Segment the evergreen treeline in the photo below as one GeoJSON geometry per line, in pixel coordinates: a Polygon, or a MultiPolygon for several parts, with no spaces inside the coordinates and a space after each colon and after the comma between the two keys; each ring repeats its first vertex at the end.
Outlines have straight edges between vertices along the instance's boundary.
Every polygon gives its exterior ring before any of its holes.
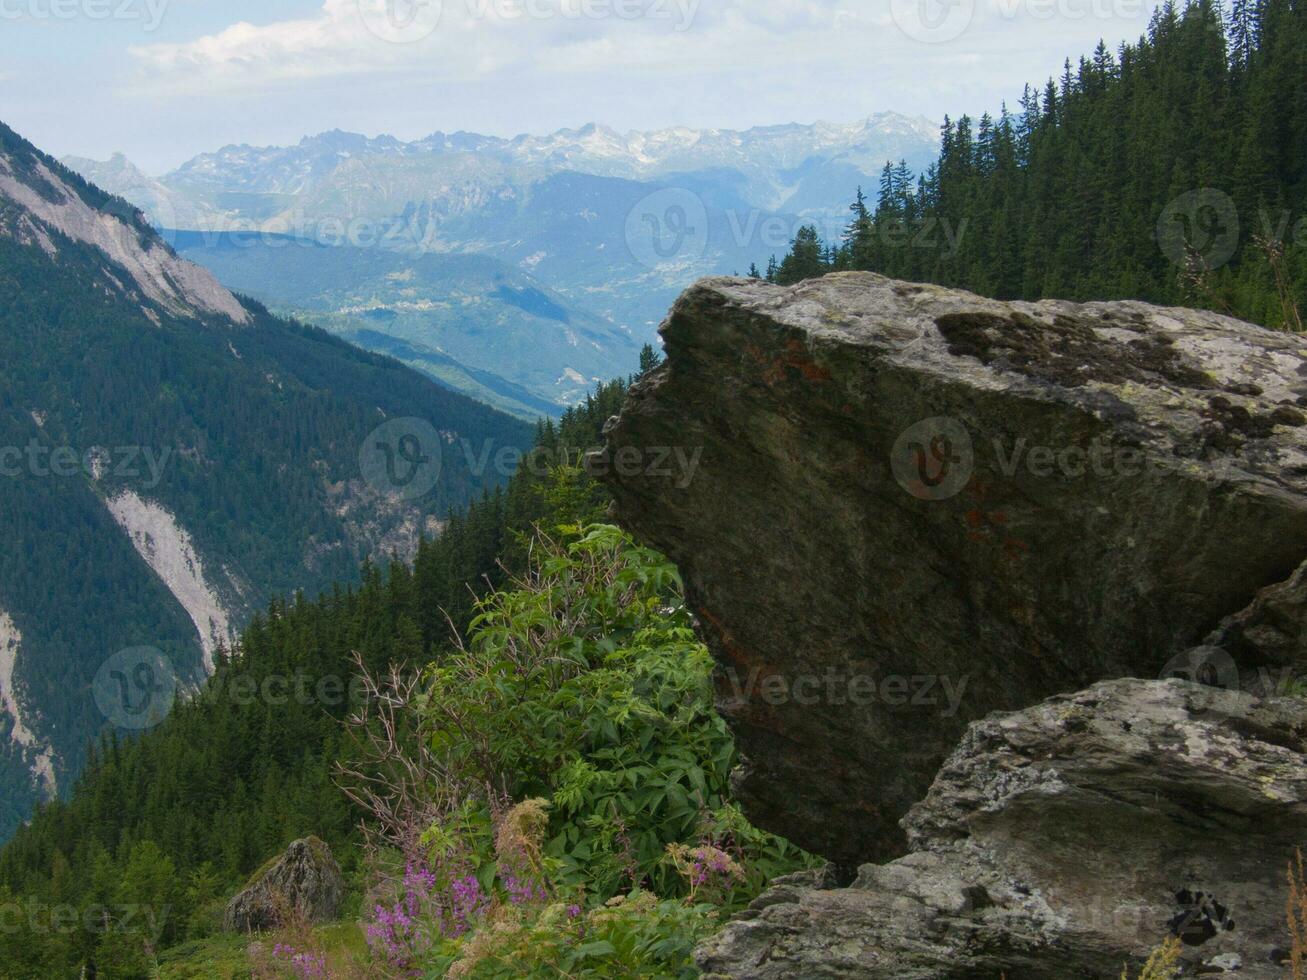
{"type": "Polygon", "coordinates": [[[903,165],[886,164],[874,208],[859,190],[844,242],[828,245],[809,227],[796,236],[791,253],[765,273],[770,280],[786,285],[837,270],[869,270],[900,278],[956,286],[999,298],[1138,298],[1162,303],[1200,305],[1275,327],[1301,328],[1295,314],[1307,298],[1307,4],[1300,0],[1236,0],[1228,17],[1214,0],[1193,0],[1181,9],[1169,2],[1156,12],[1146,36],[1114,53],[1104,45],[1040,89],[1027,87],[1017,110],[944,121],[940,160],[919,177],[903,165]]]}
{"type": "MultiPolygon", "coordinates": [[[[69,800],[45,805],[0,853],[0,910],[19,911],[6,921],[19,928],[0,933],[0,963],[15,976],[71,976],[86,962],[115,963],[123,934],[151,927],[142,917],[119,929],[85,928],[86,917],[121,917],[127,907],[148,907],[159,920],[157,935],[145,934],[157,949],[219,929],[222,905],[254,870],[293,840],[313,833],[330,843],[347,874],[357,869],[356,827],[360,817],[332,781],[332,769],[349,753],[341,722],[356,707],[355,654],[375,673],[391,663],[425,664],[449,648],[450,628],[466,629],[474,598],[525,566],[529,528],[597,519],[607,504],[605,493],[580,467],[581,453],[600,444],[602,424],[619,409],[628,383],[617,381],[599,387],[587,402],[537,426],[536,447],[508,483],[453,516],[437,539],[423,541],[412,566],[394,561],[384,570],[367,563],[358,588],[338,588],[312,602],[302,596],[273,602],[249,624],[232,655],[220,657],[214,677],[158,727],[134,739],[105,738],[95,749],[69,800]],[[48,918],[60,909],[79,909],[76,928],[59,931],[48,918]]],[[[642,368],[653,365],[653,352],[646,347],[642,368]]]]}

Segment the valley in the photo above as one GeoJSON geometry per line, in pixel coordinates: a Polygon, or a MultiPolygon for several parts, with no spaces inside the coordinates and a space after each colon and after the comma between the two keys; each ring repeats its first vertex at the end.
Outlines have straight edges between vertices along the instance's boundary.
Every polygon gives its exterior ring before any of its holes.
{"type": "Polygon", "coordinates": [[[0,337],[6,384],[0,423],[6,463],[0,524],[10,545],[0,560],[0,605],[6,622],[0,835],[9,835],[42,796],[69,786],[103,727],[104,664],[123,651],[160,650],[184,689],[201,683],[253,613],[274,596],[317,591],[356,577],[362,559],[414,554],[420,536],[434,534],[451,507],[464,504],[503,479],[449,453],[427,498],[408,500],[359,476],[358,460],[369,434],[388,418],[417,416],[452,438],[526,448],[530,426],[434,384],[401,366],[236,298],[200,267],[180,259],[128,205],[85,183],[8,129],[0,128],[0,275],[7,298],[0,337]]]}
{"type": "Polygon", "coordinates": [[[704,1],[666,20],[666,5],[322,0],[271,6],[176,4],[134,24],[128,2],[102,24],[85,1],[1,13],[0,294],[0,980],[628,980],[1307,979],[1307,137],[1307,2],[1159,3],[1141,8],[704,1]]]}
{"type": "Polygon", "coordinates": [[[149,178],[122,155],[103,162],[69,156],[63,163],[141,208],[181,254],[214,272],[226,286],[374,350],[397,356],[440,382],[525,418],[575,403],[599,381],[628,372],[675,296],[700,275],[743,272],[786,250],[801,224],[815,220],[833,234],[847,221],[847,187],[874,184],[885,161],[903,159],[924,167],[937,151],[935,126],[924,120],[884,112],[855,125],[768,126],[744,132],[680,130],[624,134],[599,126],[510,139],[442,132],[411,143],[331,131],[286,147],[231,146],[195,158],[160,178],[149,178]]]}

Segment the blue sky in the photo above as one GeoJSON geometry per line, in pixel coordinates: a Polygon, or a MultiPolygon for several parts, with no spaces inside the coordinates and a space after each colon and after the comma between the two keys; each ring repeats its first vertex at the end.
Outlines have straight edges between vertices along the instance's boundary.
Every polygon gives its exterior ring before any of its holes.
{"type": "Polygon", "coordinates": [[[194,155],[229,143],[282,144],[331,128],[408,138],[462,129],[502,135],[546,131],[596,121],[624,130],[678,125],[733,128],[784,122],[852,121],[886,109],[930,117],[995,109],[1004,97],[1014,104],[1023,84],[1059,72],[1064,56],[1090,52],[1101,36],[1113,46],[1145,30],[1153,0],[0,0],[0,118],[50,152],[102,158],[119,149],[151,173],[161,173],[194,155]]]}

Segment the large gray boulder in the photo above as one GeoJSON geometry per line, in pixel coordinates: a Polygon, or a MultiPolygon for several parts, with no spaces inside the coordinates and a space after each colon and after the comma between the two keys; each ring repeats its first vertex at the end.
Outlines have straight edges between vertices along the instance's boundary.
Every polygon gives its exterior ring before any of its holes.
{"type": "Polygon", "coordinates": [[[233,932],[247,932],[274,928],[283,923],[284,916],[293,914],[314,925],[337,920],[344,891],[344,881],[339,867],[326,843],[314,836],[292,842],[282,855],[271,861],[252,877],[246,887],[230,900],[225,910],[224,929],[233,932]]]}
{"type": "Polygon", "coordinates": [[[1307,555],[1307,357],[1304,341],[1207,312],[1160,308],[1140,303],[1004,303],[953,290],[849,273],[784,288],[743,279],[705,279],[680,298],[662,329],[667,362],[635,387],[601,454],[590,461],[613,489],[616,519],[676,560],[716,661],[719,704],[747,760],[735,788],[752,820],[836,861],[848,875],[861,862],[900,856],[908,844],[898,822],[926,790],[969,721],[1114,677],[1155,677],[1192,668],[1187,652],[1210,640],[1229,685],[1303,663],[1292,574],[1307,555]]]}
{"type": "Polygon", "coordinates": [[[904,980],[1009,976],[1025,980],[1118,977],[1127,961],[1135,967],[1171,933],[1183,937],[1184,976],[1232,971],[1249,980],[1284,977],[1286,866],[1307,833],[1307,703],[1295,698],[1262,700],[1243,692],[1214,690],[1186,680],[1108,682],[1010,714],[997,714],[971,726],[926,796],[903,820],[912,853],[887,865],[865,865],[849,889],[809,874],[780,882],[699,950],[699,962],[710,979],[786,980],[793,977],[904,980]]]}

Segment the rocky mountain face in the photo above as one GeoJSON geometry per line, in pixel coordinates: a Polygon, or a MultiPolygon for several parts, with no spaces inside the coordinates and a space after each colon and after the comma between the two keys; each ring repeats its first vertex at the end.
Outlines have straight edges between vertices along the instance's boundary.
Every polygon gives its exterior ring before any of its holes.
{"type": "Polygon", "coordinates": [[[825,188],[822,196],[833,195],[814,206],[804,203],[814,190],[804,182],[830,166],[848,166],[874,179],[887,160],[932,158],[937,149],[938,126],[927,119],[884,112],[850,124],[776,125],[742,131],[685,128],[623,133],[597,123],[544,135],[522,134],[511,139],[464,132],[446,134],[441,132],[407,143],[386,135],[374,139],[338,131],[307,137],[291,147],[230,146],[198,156],[162,179],[165,186],[191,191],[299,195],[325,182],[344,163],[362,158],[409,159],[468,156],[503,165],[552,172],[568,171],[637,181],[703,171],[730,170],[743,180],[747,198],[772,210],[814,213],[821,209],[842,212],[847,204],[848,188],[825,188]]]}
{"type": "Polygon", "coordinates": [[[215,314],[235,325],[247,325],[251,314],[203,268],[181,261],[153,232],[139,214],[126,207],[114,208],[115,203],[68,180],[66,172],[10,137],[0,144],[7,152],[0,159],[0,196],[6,203],[3,228],[8,238],[38,247],[54,261],[60,256],[55,234],[95,249],[127,274],[115,284],[123,295],[141,303],[144,310],[151,304],[173,315],[192,318],[215,314]]]}
{"type": "Polygon", "coordinates": [[[0,838],[27,817],[35,800],[68,788],[89,743],[109,731],[147,728],[204,676],[254,610],[299,588],[311,593],[354,577],[363,558],[412,553],[419,535],[436,533],[449,508],[463,504],[506,476],[483,464],[487,445],[526,447],[531,427],[432,383],[399,363],[360,351],[320,331],[274,317],[257,303],[240,299],[158,237],[142,214],[66,169],[0,125],[0,360],[6,381],[0,399],[0,762],[0,838]]]}
{"type": "Polygon", "coordinates": [[[594,465],[614,490],[616,518],[676,559],[717,666],[718,703],[748,760],[735,785],[751,820],[833,860],[828,879],[783,884],[702,952],[705,968],[721,976],[1117,976],[1124,958],[1143,955],[1174,930],[1192,947],[1185,960],[1210,972],[1243,962],[1246,975],[1270,976],[1283,943],[1284,865],[1303,834],[1302,702],[1277,698],[1307,665],[1302,562],[1307,553],[1307,354],[1295,339],[1210,313],[1130,303],[1008,303],[868,274],[842,274],[787,289],[735,278],[702,281],[679,300],[662,328],[668,361],[635,388],[594,465]],[[623,464],[660,446],[699,459],[692,475],[623,464]]]}

